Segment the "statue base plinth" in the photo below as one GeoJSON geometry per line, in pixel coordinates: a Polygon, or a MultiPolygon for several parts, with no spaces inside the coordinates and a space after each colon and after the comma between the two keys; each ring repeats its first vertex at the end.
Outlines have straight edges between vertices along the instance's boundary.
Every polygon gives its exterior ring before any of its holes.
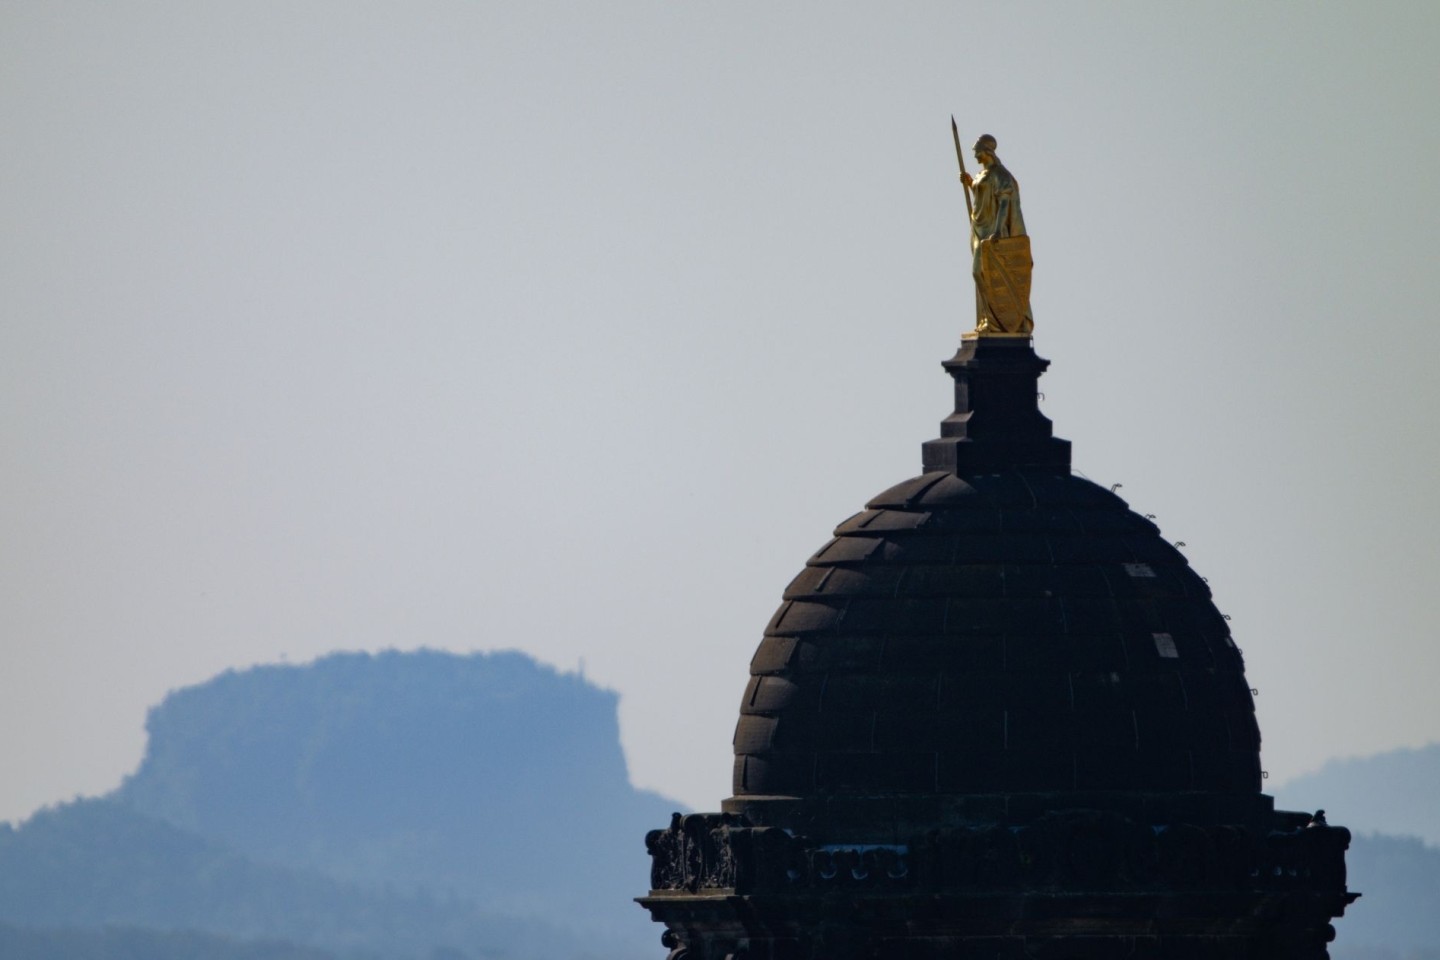
{"type": "Polygon", "coordinates": [[[1012,469],[1029,469],[1068,474],[1070,466],[1070,442],[1053,437],[1051,422],[1038,409],[1038,380],[1050,363],[1034,353],[1030,335],[973,331],[964,335],[958,353],[942,364],[955,381],[955,410],[941,423],[941,436],[922,445],[924,471],[945,471],[959,475],[996,473],[1012,469]]]}
{"type": "Polygon", "coordinates": [[[967,341],[981,339],[1000,339],[1029,341],[1033,338],[1033,333],[1013,333],[989,331],[972,330],[962,333],[962,341],[967,341]]]}

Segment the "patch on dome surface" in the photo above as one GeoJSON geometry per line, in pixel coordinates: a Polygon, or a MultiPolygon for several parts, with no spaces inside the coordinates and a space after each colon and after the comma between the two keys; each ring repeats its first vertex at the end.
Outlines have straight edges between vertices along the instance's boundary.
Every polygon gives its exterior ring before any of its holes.
{"type": "Polygon", "coordinates": [[[1178,659],[1179,655],[1175,642],[1171,634],[1167,633],[1152,633],[1157,652],[1161,658],[1165,658],[1178,659]]]}
{"type": "Polygon", "coordinates": [[[1123,566],[1127,574],[1133,578],[1154,578],[1156,575],[1152,567],[1146,563],[1125,563],[1123,566]]]}

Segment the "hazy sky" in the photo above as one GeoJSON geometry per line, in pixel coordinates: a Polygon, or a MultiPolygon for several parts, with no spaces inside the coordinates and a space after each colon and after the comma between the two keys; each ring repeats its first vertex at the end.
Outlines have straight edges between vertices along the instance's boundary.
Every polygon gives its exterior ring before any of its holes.
{"type": "Polygon", "coordinates": [[[972,320],[963,206],[948,125],[953,111],[967,142],[988,131],[1020,183],[1036,261],[1034,305],[1046,408],[1082,470],[1183,541],[1246,652],[1274,783],[1336,757],[1440,740],[1440,537],[1437,355],[1440,252],[1440,3],[685,3],[668,0],[481,2],[42,2],[0,5],[0,783],[0,820],[114,785],[140,758],[146,706],[224,669],[347,648],[521,649],[618,689],[633,780],[709,810],[729,793],[730,739],[749,659],[785,585],[834,527],[878,491],[920,471],[920,447],[950,408],[950,383],[940,367],[972,320]]]}

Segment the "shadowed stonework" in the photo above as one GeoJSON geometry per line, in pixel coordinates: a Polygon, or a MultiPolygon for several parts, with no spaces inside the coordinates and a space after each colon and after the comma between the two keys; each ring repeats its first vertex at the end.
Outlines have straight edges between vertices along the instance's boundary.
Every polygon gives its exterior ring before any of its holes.
{"type": "Polygon", "coordinates": [[[841,526],[791,583],[753,659],[735,736],[734,794],[717,813],[680,817],[646,837],[652,858],[651,894],[640,901],[665,928],[671,960],[810,960],[966,958],[1325,958],[1334,919],[1355,896],[1346,891],[1344,856],[1350,834],[1308,814],[1278,812],[1260,791],[1259,734],[1243,659],[1204,582],[1152,523],[1130,511],[1117,495],[1069,473],[1069,442],[1057,439],[1036,403],[1037,380],[1047,366],[1024,338],[969,338],[945,366],[956,382],[956,410],[923,450],[923,473],[880,494],[841,526]]]}

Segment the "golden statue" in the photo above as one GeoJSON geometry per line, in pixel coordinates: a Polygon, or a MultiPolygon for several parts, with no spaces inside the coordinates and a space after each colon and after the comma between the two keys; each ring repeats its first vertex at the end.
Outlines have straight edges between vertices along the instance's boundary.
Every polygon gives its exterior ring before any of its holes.
{"type": "Polygon", "coordinates": [[[971,226],[972,272],[976,286],[976,326],[972,336],[996,336],[1029,337],[1033,329],[1030,295],[1032,261],[1021,208],[1018,184],[1013,175],[1000,162],[995,152],[997,143],[993,136],[983,135],[973,145],[974,156],[982,168],[980,175],[972,178],[965,168],[956,125],[952,116],[952,127],[971,226]]]}

